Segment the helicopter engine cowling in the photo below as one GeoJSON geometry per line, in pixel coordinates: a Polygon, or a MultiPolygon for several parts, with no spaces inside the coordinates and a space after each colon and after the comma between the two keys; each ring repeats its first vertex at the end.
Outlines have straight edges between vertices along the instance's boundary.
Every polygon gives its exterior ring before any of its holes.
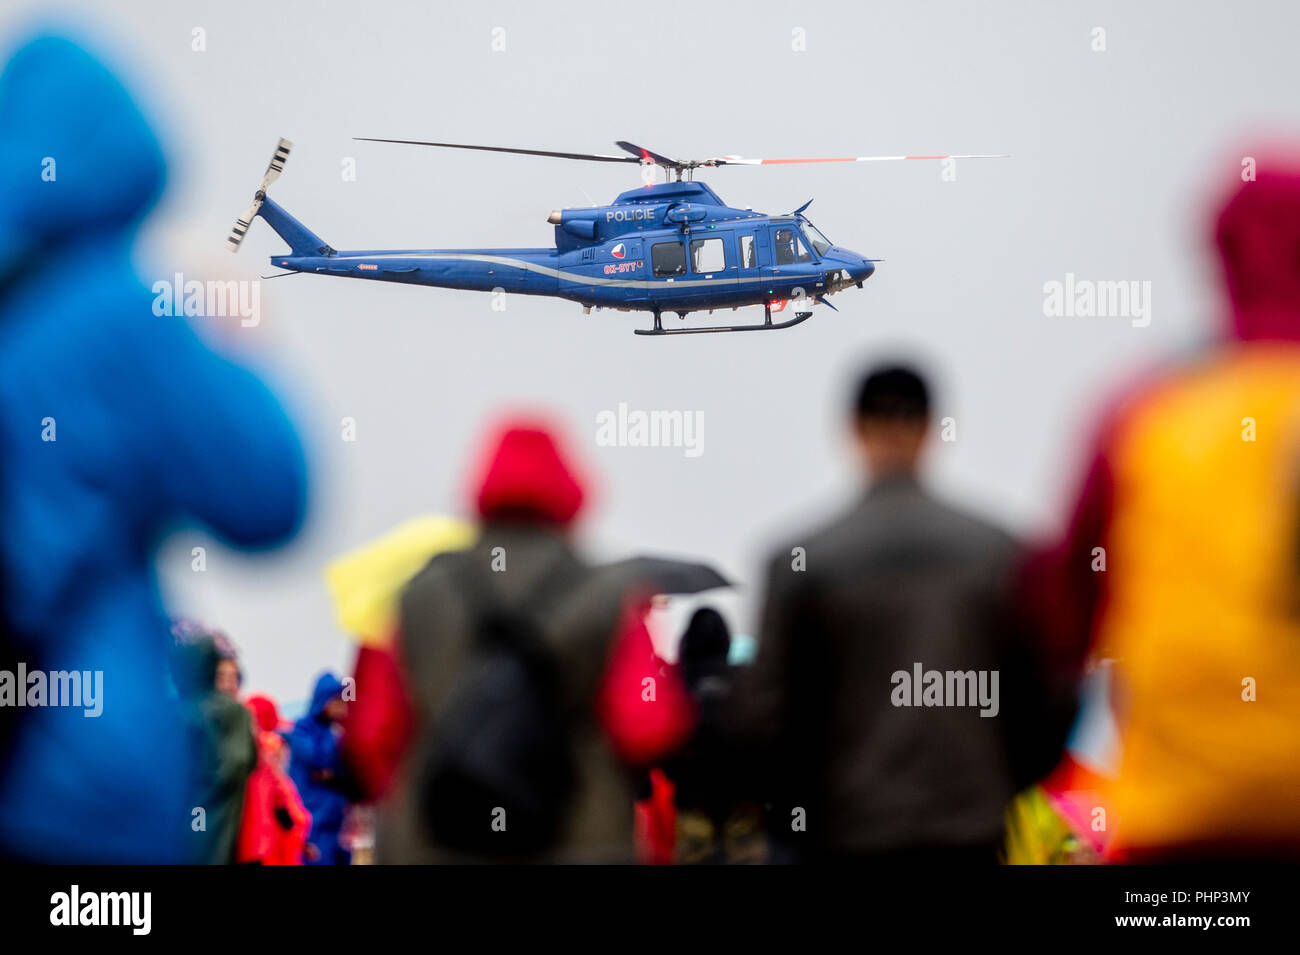
{"type": "Polygon", "coordinates": [[[577,238],[592,242],[596,236],[596,222],[592,219],[583,219],[571,218],[563,221],[562,226],[565,231],[577,238]]]}

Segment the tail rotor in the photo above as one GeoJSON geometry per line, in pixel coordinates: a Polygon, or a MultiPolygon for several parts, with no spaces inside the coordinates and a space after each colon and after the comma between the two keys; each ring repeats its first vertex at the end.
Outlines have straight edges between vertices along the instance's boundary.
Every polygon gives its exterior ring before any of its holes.
{"type": "Polygon", "coordinates": [[[240,216],[232,228],[225,244],[227,249],[232,252],[237,252],[244,239],[251,224],[261,208],[267,188],[280,177],[293,144],[289,140],[280,138],[271,160],[255,194],[253,202],[240,216]]]}

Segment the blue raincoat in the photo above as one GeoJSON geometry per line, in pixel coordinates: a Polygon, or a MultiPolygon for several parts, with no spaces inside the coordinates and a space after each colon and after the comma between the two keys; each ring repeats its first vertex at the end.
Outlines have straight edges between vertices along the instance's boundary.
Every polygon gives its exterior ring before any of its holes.
{"type": "Polygon", "coordinates": [[[100,715],[86,715],[87,706],[21,709],[13,745],[0,774],[0,854],[52,861],[173,861],[190,859],[192,809],[183,796],[190,775],[178,717],[167,683],[169,635],[152,565],[157,540],[173,521],[195,520],[236,546],[268,545],[293,535],[304,513],[306,472],[301,447],[279,403],[253,374],[207,350],[184,319],[154,315],[152,280],[138,276],[129,259],[138,225],[163,189],[164,155],[146,120],[113,73],[78,45],[47,35],[20,46],[0,75],[0,551],[5,612],[28,670],[102,673],[100,715]]]}
{"type": "Polygon", "coordinates": [[[290,736],[290,775],[312,820],[308,842],[319,850],[319,858],[305,860],[310,864],[348,864],[349,855],[340,844],[340,834],[350,801],[344,790],[346,774],[338,737],[324,717],[324,707],[342,694],[343,684],[333,673],[325,672],[316,681],[308,714],[297,721],[290,736]]]}

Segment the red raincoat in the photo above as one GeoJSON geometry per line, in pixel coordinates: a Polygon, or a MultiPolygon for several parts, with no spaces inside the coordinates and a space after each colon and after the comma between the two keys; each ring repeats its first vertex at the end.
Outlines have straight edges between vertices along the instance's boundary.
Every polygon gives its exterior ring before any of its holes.
{"type": "Polygon", "coordinates": [[[236,861],[240,863],[259,863],[269,865],[300,865],[312,818],[305,808],[295,786],[284,770],[288,746],[277,731],[279,716],[274,702],[266,696],[252,696],[245,702],[253,715],[259,762],[247,782],[242,820],[236,851],[236,861]]]}

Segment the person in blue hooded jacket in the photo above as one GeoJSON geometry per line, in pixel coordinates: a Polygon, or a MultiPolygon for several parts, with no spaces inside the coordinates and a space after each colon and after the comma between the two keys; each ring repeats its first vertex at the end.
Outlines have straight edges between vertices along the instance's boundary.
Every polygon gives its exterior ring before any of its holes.
{"type": "Polygon", "coordinates": [[[350,863],[350,855],[341,844],[340,835],[355,787],[343,758],[340,745],[340,728],[347,711],[347,705],[343,698],[344,685],[334,673],[324,672],[316,681],[307,715],[297,721],[289,737],[290,755],[290,775],[312,820],[304,861],[308,864],[345,865],[350,863]]]}
{"type": "Polygon", "coordinates": [[[154,316],[150,281],[137,275],[130,258],[139,225],[163,189],[164,152],[144,116],[113,72],[82,47],[60,36],[41,35],[17,47],[0,74],[0,560],[6,621],[26,670],[99,674],[99,713],[94,707],[44,706],[20,710],[0,773],[0,857],[59,862],[169,862],[194,860],[202,808],[185,805],[190,764],[166,670],[170,640],[153,564],[157,541],[177,522],[197,522],[236,547],[264,546],[294,534],[305,512],[306,472],[301,446],[280,404],[254,374],[208,350],[183,319],[154,316]]]}

